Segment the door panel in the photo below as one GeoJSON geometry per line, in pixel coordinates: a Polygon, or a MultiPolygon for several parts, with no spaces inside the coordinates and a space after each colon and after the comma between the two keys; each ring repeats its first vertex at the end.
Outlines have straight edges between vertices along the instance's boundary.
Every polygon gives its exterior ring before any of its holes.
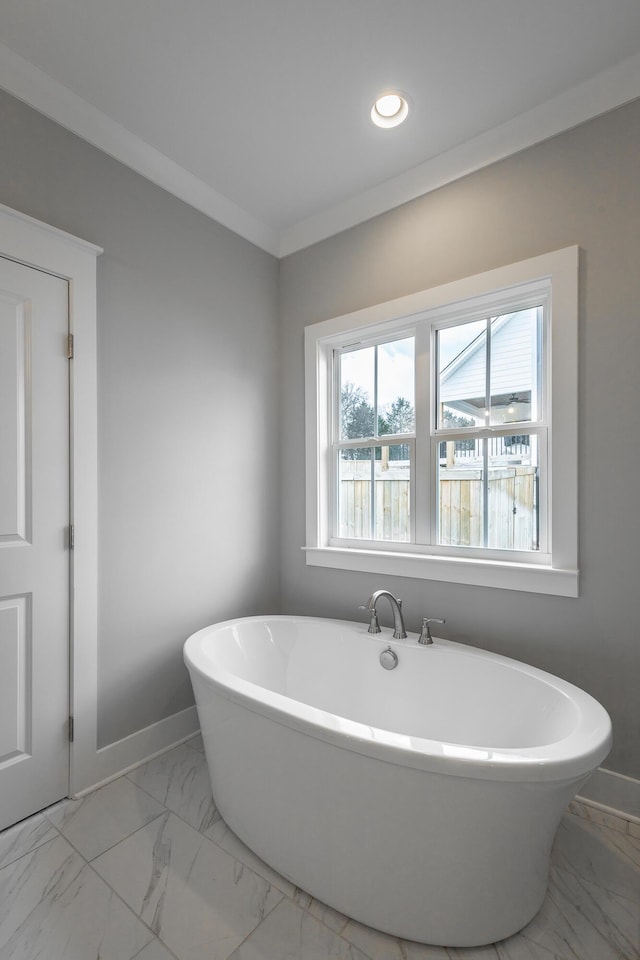
{"type": "Polygon", "coordinates": [[[27,666],[29,655],[27,617],[28,597],[24,596],[0,601],[0,672],[2,695],[0,702],[0,764],[7,762],[27,753],[29,746],[29,720],[30,716],[29,691],[27,683],[27,666]]]}
{"type": "Polygon", "coordinates": [[[69,519],[68,438],[68,364],[64,347],[68,330],[68,285],[64,280],[0,257],[0,830],[68,794],[68,747],[67,738],[69,641],[68,615],[69,565],[66,539],[69,519]]]}
{"type": "Polygon", "coordinates": [[[29,510],[28,496],[30,492],[27,458],[28,431],[30,427],[26,406],[28,398],[29,386],[26,381],[29,373],[30,329],[30,304],[3,290],[0,284],[0,417],[2,444],[0,463],[0,542],[24,541],[28,538],[27,517],[29,510]]]}

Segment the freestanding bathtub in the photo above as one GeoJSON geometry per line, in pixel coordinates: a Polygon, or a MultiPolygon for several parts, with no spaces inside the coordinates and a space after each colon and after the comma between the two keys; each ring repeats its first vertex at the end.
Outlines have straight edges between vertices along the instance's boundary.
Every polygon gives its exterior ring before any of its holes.
{"type": "Polygon", "coordinates": [[[497,941],[518,931],[536,914],[545,896],[551,847],[564,807],[610,749],[611,726],[608,714],[593,698],[573,685],[525,664],[440,638],[431,646],[392,639],[390,629],[370,636],[366,623],[278,616],[232,620],[210,626],[188,638],[184,657],[192,679],[215,802],[226,823],[256,854],[299,887],[346,915],[397,937],[445,946],[472,946],[497,941]],[[395,669],[382,668],[379,655],[391,647],[399,659],[395,669]]]}

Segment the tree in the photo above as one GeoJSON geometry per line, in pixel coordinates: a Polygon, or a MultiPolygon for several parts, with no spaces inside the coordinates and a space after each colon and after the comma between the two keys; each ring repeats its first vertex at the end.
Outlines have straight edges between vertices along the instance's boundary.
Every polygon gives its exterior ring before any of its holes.
{"type": "MultiPolygon", "coordinates": [[[[374,436],[375,412],[368,399],[368,393],[362,388],[348,382],[341,388],[340,435],[342,440],[361,439],[374,436]]],[[[415,414],[413,406],[404,397],[399,397],[378,414],[378,436],[413,432],[415,428],[415,414]]],[[[341,456],[345,459],[370,459],[371,455],[370,448],[344,449],[341,456]]],[[[409,458],[407,444],[398,444],[390,448],[390,460],[401,460],[409,458]]]]}
{"type": "Polygon", "coordinates": [[[352,382],[348,382],[341,388],[341,398],[340,421],[341,439],[355,439],[369,436],[373,433],[374,414],[373,409],[368,402],[368,394],[360,387],[356,387],[352,382]]]}
{"type": "MultiPolygon", "coordinates": [[[[413,406],[404,397],[399,397],[385,408],[384,414],[378,416],[378,436],[393,434],[412,433],[415,429],[415,414],[413,406]]],[[[389,460],[394,461],[409,460],[409,447],[405,444],[395,444],[389,448],[389,460]]]]}
{"type": "MultiPolygon", "coordinates": [[[[454,414],[446,405],[443,409],[443,423],[444,427],[471,427],[475,426],[475,421],[468,417],[454,414]]],[[[471,452],[475,451],[475,439],[471,438],[456,440],[449,450],[451,459],[454,459],[454,451],[459,453],[465,451],[471,452]]],[[[447,443],[452,443],[452,441],[443,441],[440,445],[440,457],[447,457],[447,443]]]]}
{"type": "MultiPolygon", "coordinates": [[[[360,387],[356,387],[353,383],[347,382],[341,389],[340,434],[342,440],[357,439],[372,436],[374,431],[375,416],[373,408],[368,402],[368,394],[360,387]]],[[[343,459],[369,459],[371,454],[368,448],[360,449],[356,448],[352,450],[346,449],[342,452],[343,459]]]]}
{"type": "Polygon", "coordinates": [[[404,397],[399,397],[387,407],[383,416],[379,416],[379,435],[410,433],[414,431],[415,427],[415,414],[413,406],[404,397]]]}

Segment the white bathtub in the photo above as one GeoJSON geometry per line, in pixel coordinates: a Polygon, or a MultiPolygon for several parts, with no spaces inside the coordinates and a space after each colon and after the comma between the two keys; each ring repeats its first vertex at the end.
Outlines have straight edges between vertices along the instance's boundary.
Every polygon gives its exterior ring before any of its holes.
{"type": "Polygon", "coordinates": [[[545,896],[551,847],[562,812],[588,775],[599,765],[610,749],[611,725],[607,712],[585,692],[531,666],[439,638],[430,646],[392,639],[390,629],[370,636],[366,624],[295,617],[264,617],[227,621],[197,632],[185,643],[185,660],[192,679],[216,805],[228,825],[260,857],[301,888],[346,915],[397,937],[449,946],[471,946],[497,941],[521,929],[536,914],[545,896]],[[378,657],[390,645],[399,658],[396,669],[383,670],[378,657]]]}

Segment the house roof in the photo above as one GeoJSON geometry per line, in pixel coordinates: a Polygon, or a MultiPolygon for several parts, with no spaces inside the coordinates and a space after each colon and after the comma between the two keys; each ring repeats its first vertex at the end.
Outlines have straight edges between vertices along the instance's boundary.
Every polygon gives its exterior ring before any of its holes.
{"type": "MultiPolygon", "coordinates": [[[[493,406],[507,404],[513,396],[530,401],[536,391],[538,354],[537,345],[537,308],[531,308],[491,319],[490,356],[490,382],[489,389],[493,406]]],[[[486,325],[443,369],[440,377],[439,400],[461,413],[475,416],[486,407],[487,385],[487,330],[486,325]]]]}

